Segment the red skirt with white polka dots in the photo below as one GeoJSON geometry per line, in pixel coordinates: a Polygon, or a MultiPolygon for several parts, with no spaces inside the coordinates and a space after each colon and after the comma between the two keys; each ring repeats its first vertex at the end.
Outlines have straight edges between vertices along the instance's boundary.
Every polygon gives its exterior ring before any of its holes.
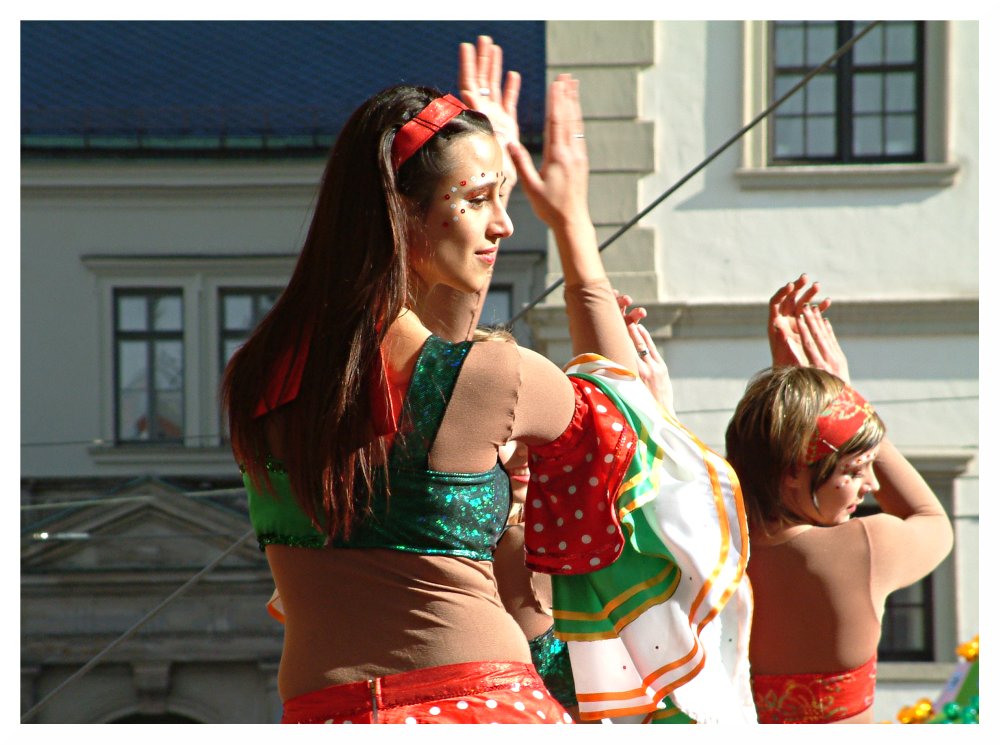
{"type": "Polygon", "coordinates": [[[385,723],[392,724],[441,723],[447,724],[480,723],[562,724],[572,722],[572,718],[548,692],[533,666],[522,662],[473,662],[433,667],[320,689],[285,701],[282,723],[344,724],[353,723],[385,723]]]}

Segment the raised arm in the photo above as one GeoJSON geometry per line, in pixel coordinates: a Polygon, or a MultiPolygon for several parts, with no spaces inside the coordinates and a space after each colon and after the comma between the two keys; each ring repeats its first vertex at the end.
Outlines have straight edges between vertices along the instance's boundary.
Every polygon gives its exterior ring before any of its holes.
{"type": "MultiPolygon", "coordinates": [[[[947,514],[929,486],[913,466],[886,436],[880,445],[874,468],[881,488],[874,494],[883,514],[862,518],[871,541],[873,556],[873,598],[878,608],[889,592],[908,585],[927,575],[946,557],[952,546],[953,531],[947,514]]],[[[847,359],[837,340],[831,322],[822,316],[822,310],[829,306],[829,301],[813,307],[809,302],[819,288],[815,283],[796,299],[794,294],[801,292],[807,280],[804,274],[798,282],[784,286],[772,299],[772,312],[769,330],[773,350],[777,347],[779,354],[803,359],[789,364],[804,364],[823,369],[850,383],[847,359]],[[795,322],[792,330],[792,313],[795,322]]]]}
{"type": "Polygon", "coordinates": [[[536,215],[548,225],[555,238],[566,283],[565,294],[570,323],[570,331],[575,353],[596,352],[636,372],[634,349],[625,328],[599,254],[595,230],[590,217],[588,202],[589,163],[584,136],[578,81],[566,74],[560,74],[549,87],[541,169],[536,170],[530,155],[520,142],[511,142],[508,146],[523,188],[536,215]]]}

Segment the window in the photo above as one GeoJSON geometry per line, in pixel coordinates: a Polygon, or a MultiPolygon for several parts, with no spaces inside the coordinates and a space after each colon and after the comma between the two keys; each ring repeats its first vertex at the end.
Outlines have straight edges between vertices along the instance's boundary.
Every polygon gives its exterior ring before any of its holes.
{"type": "Polygon", "coordinates": [[[929,576],[915,584],[896,591],[888,596],[882,623],[882,635],[878,650],[878,656],[881,661],[929,661],[934,659],[933,619],[932,614],[932,582],[929,576]]]}
{"type": "Polygon", "coordinates": [[[508,324],[512,316],[512,289],[510,285],[502,284],[491,284],[484,303],[479,324],[483,326],[496,326],[508,324]]]}
{"type": "MultiPolygon", "coordinates": [[[[933,588],[935,573],[945,571],[941,566],[935,572],[916,583],[893,592],[887,597],[882,622],[882,631],[878,649],[879,662],[933,661],[935,657],[933,588]]],[[[865,503],[857,510],[856,517],[877,514],[880,510],[872,497],[866,497],[865,503]]]]}
{"type": "MultiPolygon", "coordinates": [[[[884,21],[871,30],[829,70],[817,75],[773,114],[771,163],[863,163],[916,162],[923,160],[924,23],[915,21],[884,21]]],[[[869,23],[862,21],[779,21],[772,24],[772,101],[780,97],[869,23]]]]}
{"type": "Polygon", "coordinates": [[[114,306],[115,385],[115,438],[117,442],[181,442],[184,434],[184,393],[183,302],[181,289],[144,289],[140,290],[116,290],[114,306]]]}
{"type": "Polygon", "coordinates": [[[224,371],[229,360],[238,347],[245,341],[274,304],[281,292],[281,288],[222,288],[219,292],[221,310],[219,339],[220,343],[220,361],[219,370],[224,371]]]}
{"type": "MultiPolygon", "coordinates": [[[[830,71],[820,74],[742,138],[742,164],[734,173],[742,189],[913,188],[940,188],[954,185],[961,166],[950,151],[949,126],[957,90],[950,47],[955,23],[943,21],[884,21],[868,32],[830,71]]],[[[743,122],[751,121],[868,23],[861,21],[747,21],[743,23],[744,36],[743,122]]]]}

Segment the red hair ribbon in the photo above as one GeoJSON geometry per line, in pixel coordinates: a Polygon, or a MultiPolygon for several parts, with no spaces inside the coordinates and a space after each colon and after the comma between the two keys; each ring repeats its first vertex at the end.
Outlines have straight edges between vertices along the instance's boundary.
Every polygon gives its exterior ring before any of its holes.
{"type": "MultiPolygon", "coordinates": [[[[258,418],[294,400],[298,395],[311,340],[311,330],[306,329],[297,347],[287,347],[272,370],[263,394],[254,412],[254,418],[258,418]]],[[[399,416],[405,391],[389,383],[384,352],[380,346],[378,362],[369,370],[370,381],[372,424],[376,436],[393,435],[398,429],[399,416]]]]}
{"type": "Polygon", "coordinates": [[[841,392],[817,418],[816,430],[810,439],[806,454],[806,465],[812,465],[830,453],[838,452],[840,447],[852,438],[866,421],[874,414],[873,408],[862,396],[849,386],[845,385],[841,392]]]}
{"type": "Polygon", "coordinates": [[[416,115],[404,124],[396,134],[393,142],[392,151],[393,167],[396,171],[435,134],[458,114],[470,108],[453,96],[448,94],[434,100],[416,115]]]}

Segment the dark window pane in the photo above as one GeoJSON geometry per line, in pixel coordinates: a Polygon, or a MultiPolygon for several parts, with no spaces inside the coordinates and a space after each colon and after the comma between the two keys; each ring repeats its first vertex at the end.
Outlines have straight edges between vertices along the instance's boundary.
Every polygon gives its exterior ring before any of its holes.
{"type": "Polygon", "coordinates": [[[145,390],[148,386],[147,359],[147,342],[139,342],[121,341],[119,345],[119,367],[118,372],[119,390],[123,391],[132,390],[145,390]]]}
{"type": "Polygon", "coordinates": [[[802,156],[804,152],[804,137],[802,120],[798,118],[780,118],[775,121],[775,157],[784,158],[793,158],[802,156]]]}
{"type": "Polygon", "coordinates": [[[118,316],[117,320],[118,330],[127,331],[141,331],[147,329],[147,299],[143,296],[126,296],[118,296],[118,316]]]}
{"type": "Polygon", "coordinates": [[[171,390],[180,390],[183,383],[183,358],[182,343],[178,341],[165,341],[155,343],[155,386],[158,391],[171,390]]]}
{"type": "Polygon", "coordinates": [[[155,298],[153,310],[154,316],[154,328],[159,331],[180,331],[182,327],[182,304],[180,296],[162,296],[155,298]]]}
{"type": "Polygon", "coordinates": [[[885,151],[887,155],[910,155],[914,153],[916,136],[914,117],[898,115],[886,117],[886,136],[885,151]]]}
{"type": "Polygon", "coordinates": [[[886,27],[886,63],[893,64],[905,64],[913,62],[916,58],[916,28],[914,22],[887,22],[886,27]]]}
{"type": "MultiPolygon", "coordinates": [[[[855,65],[878,65],[883,63],[884,47],[883,39],[884,27],[878,26],[867,33],[864,38],[857,42],[853,48],[853,60],[855,65]]],[[[869,24],[869,22],[855,21],[853,35],[858,33],[869,24]]]]}
{"type": "Polygon", "coordinates": [[[877,74],[856,74],[853,81],[854,93],[854,112],[859,113],[881,112],[883,108],[882,103],[882,97],[883,75],[877,74]]]}
{"type": "Polygon", "coordinates": [[[146,391],[135,391],[119,394],[119,439],[126,440],[145,439],[149,438],[147,413],[149,409],[149,397],[146,391]]]}
{"type": "Polygon", "coordinates": [[[775,59],[775,64],[780,67],[791,66],[802,66],[804,59],[804,46],[805,33],[801,24],[792,24],[776,23],[774,31],[775,59]]]}
{"type": "Polygon", "coordinates": [[[806,65],[814,66],[820,64],[836,51],[837,32],[835,23],[813,23],[808,24],[806,34],[806,65]]]}
{"type": "Polygon", "coordinates": [[[835,131],[836,121],[831,115],[821,117],[811,117],[806,120],[806,137],[807,145],[806,152],[808,156],[814,157],[833,156],[836,152],[836,135],[835,131]]]}
{"type": "Polygon", "coordinates": [[[481,323],[488,326],[504,324],[512,318],[511,305],[512,301],[510,289],[505,287],[491,287],[488,291],[481,316],[481,323]]]}
{"type": "Polygon", "coordinates": [[[916,108],[916,74],[907,72],[905,73],[890,73],[885,76],[886,96],[886,112],[903,112],[907,113],[914,112],[916,108]]]}
{"type": "Polygon", "coordinates": [[[836,114],[836,96],[835,79],[833,75],[819,75],[811,81],[806,88],[808,102],[807,106],[810,113],[836,114]]]}
{"type": "Polygon", "coordinates": [[[229,330],[238,330],[249,331],[254,325],[252,295],[231,295],[227,294],[224,298],[223,308],[224,320],[224,329],[229,330]]]}
{"type": "Polygon", "coordinates": [[[159,437],[167,439],[180,439],[183,435],[183,398],[180,392],[174,393],[158,393],[156,397],[156,433],[159,437]]]}
{"type": "MultiPolygon", "coordinates": [[[[783,114],[800,114],[805,112],[805,95],[802,89],[800,89],[777,109],[777,112],[783,114]]],[[[774,86],[775,90],[774,95],[775,99],[779,99],[784,95],[800,81],[800,76],[796,75],[778,75],[775,79],[774,86]]]]}
{"type": "Polygon", "coordinates": [[[873,155],[881,155],[883,150],[882,131],[882,118],[877,116],[854,117],[854,154],[858,156],[873,155]]]}

